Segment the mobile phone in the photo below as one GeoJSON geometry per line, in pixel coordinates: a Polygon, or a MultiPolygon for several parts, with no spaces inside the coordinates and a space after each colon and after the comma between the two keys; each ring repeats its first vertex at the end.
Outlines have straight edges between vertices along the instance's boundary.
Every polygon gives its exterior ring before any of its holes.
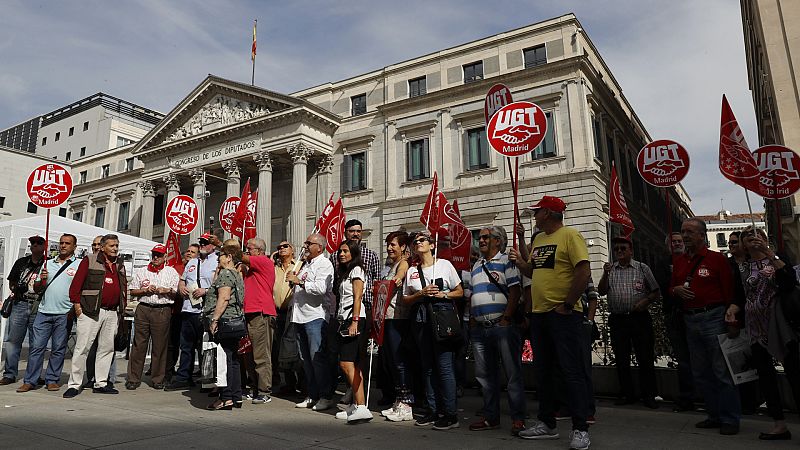
{"type": "Polygon", "coordinates": [[[438,288],[440,291],[443,290],[444,283],[443,278],[439,278],[435,279],[434,283],[438,288]]]}

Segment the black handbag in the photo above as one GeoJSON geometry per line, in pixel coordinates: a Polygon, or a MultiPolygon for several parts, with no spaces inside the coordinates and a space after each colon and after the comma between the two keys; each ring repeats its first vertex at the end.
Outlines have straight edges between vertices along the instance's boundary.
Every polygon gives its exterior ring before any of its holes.
{"type": "Polygon", "coordinates": [[[14,297],[11,293],[4,301],[2,305],[2,309],[0,311],[0,315],[4,318],[9,318],[11,314],[14,301],[14,297]]]}
{"type": "Polygon", "coordinates": [[[247,334],[246,324],[244,315],[239,316],[226,319],[224,318],[219,319],[218,324],[218,328],[215,337],[220,340],[225,339],[240,339],[247,334]]]}
{"type": "MultiPolygon", "coordinates": [[[[432,303],[436,303],[438,299],[426,297],[425,302],[430,324],[436,344],[449,345],[461,345],[464,341],[460,319],[453,301],[452,308],[434,308],[432,303]]],[[[420,277],[421,285],[425,287],[425,281],[421,266],[421,264],[417,264],[417,269],[420,277]]]]}

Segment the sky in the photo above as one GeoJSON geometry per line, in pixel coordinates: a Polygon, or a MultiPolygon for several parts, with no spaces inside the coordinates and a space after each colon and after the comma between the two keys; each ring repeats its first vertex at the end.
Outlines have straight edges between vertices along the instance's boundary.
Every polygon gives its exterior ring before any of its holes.
{"type": "MultiPolygon", "coordinates": [[[[625,95],[653,139],[673,139],[688,149],[692,166],[683,184],[691,198],[695,214],[712,214],[723,207],[737,214],[748,210],[743,190],[722,177],[717,166],[721,96],[726,94],[752,150],[758,146],[751,94],[748,85],[739,0],[551,0],[505,1],[437,0],[419,1],[347,0],[239,1],[235,0],[177,1],[164,0],[62,1],[0,0],[0,129],[7,128],[100,91],[166,114],[209,74],[244,82],[251,80],[250,51],[253,18],[258,20],[258,52],[255,84],[277,92],[290,93],[331,81],[341,80],[405,60],[571,12],[575,14],[621,86],[625,95]]],[[[754,211],[764,210],[760,197],[752,198],[754,211]]]]}

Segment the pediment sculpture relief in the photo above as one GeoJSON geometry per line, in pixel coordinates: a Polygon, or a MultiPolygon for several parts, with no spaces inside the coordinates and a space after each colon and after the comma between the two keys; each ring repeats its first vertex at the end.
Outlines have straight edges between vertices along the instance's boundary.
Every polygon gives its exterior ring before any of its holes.
{"type": "Polygon", "coordinates": [[[165,142],[171,142],[192,136],[207,131],[248,120],[268,114],[270,110],[265,106],[220,95],[216,95],[210,102],[205,105],[183,125],[165,139],[165,142]]]}

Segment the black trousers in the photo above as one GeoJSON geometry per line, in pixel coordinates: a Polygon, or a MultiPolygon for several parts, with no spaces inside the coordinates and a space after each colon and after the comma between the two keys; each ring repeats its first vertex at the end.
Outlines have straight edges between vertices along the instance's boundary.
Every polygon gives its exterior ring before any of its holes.
{"type": "Polygon", "coordinates": [[[631,353],[635,354],[638,365],[641,396],[645,400],[653,399],[656,394],[656,383],[654,366],[655,352],[654,347],[655,343],[652,320],[648,312],[634,312],[627,314],[610,314],[609,323],[611,335],[611,342],[617,368],[619,382],[622,396],[632,400],[636,398],[632,381],[631,364],[631,353]]]}
{"type": "MultiPolygon", "coordinates": [[[[777,377],[776,369],[773,363],[773,358],[766,348],[758,343],[751,345],[752,353],[752,363],[758,371],[759,381],[758,379],[759,386],[766,402],[769,414],[774,420],[783,420],[785,419],[777,377]]],[[[796,403],[799,399],[800,389],[800,354],[795,343],[790,349],[783,363],[784,371],[786,377],[792,390],[796,403]]]]}

